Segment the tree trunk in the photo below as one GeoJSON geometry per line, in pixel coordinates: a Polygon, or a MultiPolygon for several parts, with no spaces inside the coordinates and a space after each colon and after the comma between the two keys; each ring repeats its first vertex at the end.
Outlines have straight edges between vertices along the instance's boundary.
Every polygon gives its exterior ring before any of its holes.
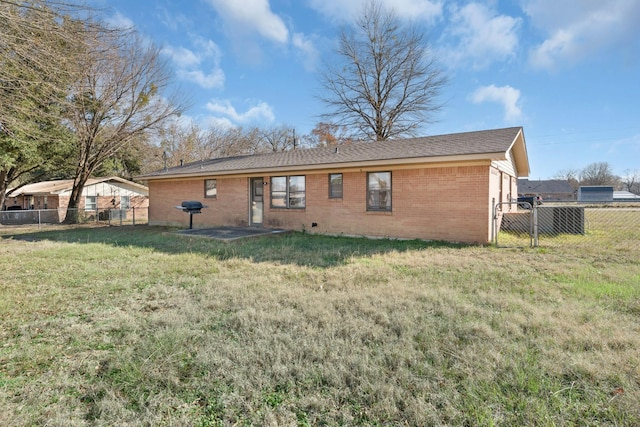
{"type": "Polygon", "coordinates": [[[79,211],[79,207],[82,194],[85,185],[90,175],[86,173],[80,173],[75,178],[65,217],[64,223],[71,224],[76,224],[80,222],[81,216],[79,211]]]}
{"type": "Polygon", "coordinates": [[[5,206],[6,197],[6,193],[8,188],[8,180],[6,171],[0,171],[0,210],[4,210],[5,206]]]}

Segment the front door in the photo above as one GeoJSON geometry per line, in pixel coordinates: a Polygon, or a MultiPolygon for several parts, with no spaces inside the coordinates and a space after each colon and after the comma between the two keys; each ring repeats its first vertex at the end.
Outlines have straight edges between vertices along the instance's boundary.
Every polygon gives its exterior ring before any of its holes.
{"type": "Polygon", "coordinates": [[[263,178],[250,178],[250,202],[251,206],[250,219],[250,225],[255,226],[262,226],[263,220],[264,196],[263,197],[264,187],[263,178]]]}

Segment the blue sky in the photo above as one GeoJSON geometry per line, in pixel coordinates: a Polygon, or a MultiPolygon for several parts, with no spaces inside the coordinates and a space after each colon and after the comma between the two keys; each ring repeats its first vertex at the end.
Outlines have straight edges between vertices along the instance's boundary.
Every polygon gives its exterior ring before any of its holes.
{"type": "MultiPolygon", "coordinates": [[[[383,4],[392,6],[404,21],[421,26],[450,81],[441,94],[445,108],[435,117],[439,121],[422,129],[421,135],[429,135],[514,126],[524,127],[533,179],[550,179],[562,170],[580,169],[594,162],[607,161],[620,176],[628,170],[640,170],[640,0],[526,0],[473,2],[436,0],[380,0],[383,4]]],[[[175,71],[176,83],[194,102],[184,117],[202,126],[291,126],[299,134],[308,133],[318,122],[325,109],[317,99],[320,89],[319,72],[334,50],[339,27],[350,24],[366,0],[92,0],[112,25],[133,26],[146,38],[159,46],[175,71]]]]}

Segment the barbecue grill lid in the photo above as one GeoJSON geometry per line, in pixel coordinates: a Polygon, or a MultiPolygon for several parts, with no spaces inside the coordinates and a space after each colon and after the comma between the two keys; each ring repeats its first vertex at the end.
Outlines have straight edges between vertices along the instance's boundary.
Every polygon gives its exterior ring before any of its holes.
{"type": "Polygon", "coordinates": [[[199,210],[203,208],[203,204],[199,201],[183,201],[181,204],[182,208],[186,210],[199,210]]]}

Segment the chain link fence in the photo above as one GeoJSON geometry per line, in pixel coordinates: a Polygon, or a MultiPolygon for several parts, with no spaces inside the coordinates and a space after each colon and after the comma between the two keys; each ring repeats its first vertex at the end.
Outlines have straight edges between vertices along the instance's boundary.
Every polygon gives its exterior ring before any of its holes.
{"type": "Polygon", "coordinates": [[[561,202],[546,203],[541,206],[515,202],[496,204],[494,211],[494,243],[500,247],[570,247],[592,248],[598,250],[611,249],[621,251],[640,251],[640,202],[608,202],[599,204],[595,203],[561,202]]]}
{"type": "Polygon", "coordinates": [[[61,224],[65,223],[72,224],[84,224],[97,223],[113,225],[133,225],[148,224],[148,208],[139,208],[121,209],[101,209],[97,210],[85,209],[66,209],[68,208],[33,210],[14,210],[0,211],[0,224],[5,225],[28,225],[61,224]]]}

